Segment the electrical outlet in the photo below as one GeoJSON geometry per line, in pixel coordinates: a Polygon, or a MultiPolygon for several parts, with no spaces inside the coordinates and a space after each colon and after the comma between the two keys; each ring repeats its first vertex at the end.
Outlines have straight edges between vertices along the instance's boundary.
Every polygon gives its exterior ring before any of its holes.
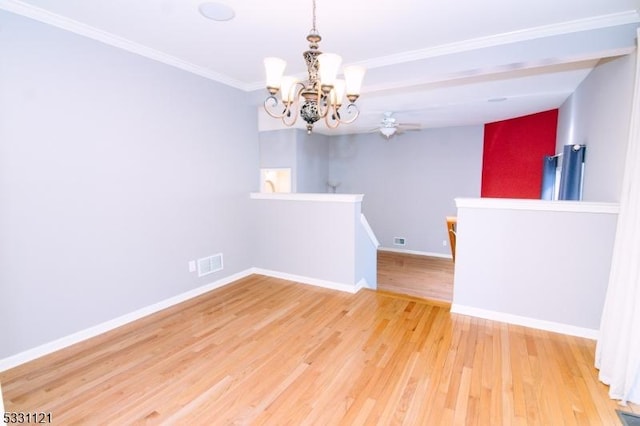
{"type": "Polygon", "coordinates": [[[195,272],[196,270],[196,261],[194,260],[192,260],[188,262],[188,266],[189,272],[195,272]]]}
{"type": "Polygon", "coordinates": [[[446,240],[442,240],[442,245],[446,247],[447,245],[447,241],[446,240]]]}

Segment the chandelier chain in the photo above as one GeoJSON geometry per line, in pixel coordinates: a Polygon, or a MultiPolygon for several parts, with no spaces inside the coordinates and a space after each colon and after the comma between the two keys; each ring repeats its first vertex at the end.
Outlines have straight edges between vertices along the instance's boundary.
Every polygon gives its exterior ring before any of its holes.
{"type": "Polygon", "coordinates": [[[313,33],[317,33],[316,24],[316,0],[312,0],[312,31],[313,33]]]}

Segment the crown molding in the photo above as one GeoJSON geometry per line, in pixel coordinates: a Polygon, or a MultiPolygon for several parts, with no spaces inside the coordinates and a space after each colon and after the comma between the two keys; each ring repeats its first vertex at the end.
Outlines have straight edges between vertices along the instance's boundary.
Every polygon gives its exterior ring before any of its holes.
{"type": "MultiPolygon", "coordinates": [[[[588,31],[636,23],[640,23],[640,14],[635,10],[597,16],[531,28],[440,45],[422,49],[414,50],[352,63],[347,65],[359,65],[369,69],[390,66],[442,56],[470,51],[478,49],[495,47],[507,44],[584,31],[588,31]]],[[[381,91],[403,87],[412,86],[417,83],[406,83],[400,82],[398,87],[386,85],[373,88],[366,86],[368,94],[371,90],[381,91]]],[[[261,81],[247,84],[247,90],[255,90],[264,89],[264,82],[261,81]]],[[[621,55],[629,53],[635,48],[621,49],[614,53],[621,55]]],[[[578,61],[592,59],[592,57],[574,57],[571,61],[578,61]]],[[[436,80],[441,81],[448,77],[441,77],[436,80]]],[[[468,77],[468,74],[457,77],[468,77]]],[[[426,83],[421,79],[419,84],[426,83]]],[[[497,72],[501,70],[494,70],[490,73],[497,72]]]]}
{"type": "Polygon", "coordinates": [[[542,26],[460,41],[422,49],[404,52],[377,58],[357,63],[369,69],[415,61],[473,50],[494,47],[507,44],[532,40],[547,37],[624,25],[638,23],[640,22],[640,14],[635,10],[597,16],[576,20],[542,26]]]}
{"type": "Polygon", "coordinates": [[[194,64],[165,53],[116,35],[51,12],[17,0],[0,0],[0,9],[24,16],[97,41],[104,43],[177,68],[200,76],[244,91],[249,90],[245,83],[194,64]]]}
{"type": "MultiPolygon", "coordinates": [[[[571,33],[605,28],[636,23],[640,23],[640,15],[636,9],[622,12],[569,21],[456,42],[386,56],[358,62],[351,65],[362,65],[369,69],[394,65],[478,49],[493,47],[506,44],[571,33]]],[[[104,43],[166,64],[217,82],[248,92],[264,88],[263,81],[246,83],[178,58],[127,39],[31,5],[19,0],[0,0],[0,8],[104,43]]],[[[381,91],[386,88],[376,88],[381,91]]]]}

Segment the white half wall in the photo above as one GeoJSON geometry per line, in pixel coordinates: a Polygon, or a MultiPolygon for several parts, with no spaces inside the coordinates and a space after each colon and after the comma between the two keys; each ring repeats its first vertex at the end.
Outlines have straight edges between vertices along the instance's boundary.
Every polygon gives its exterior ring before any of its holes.
{"type": "Polygon", "coordinates": [[[467,314],[481,313],[482,317],[566,333],[595,337],[600,321],[608,281],[618,208],[617,204],[556,201],[496,199],[456,199],[458,210],[457,244],[452,311],[467,314]]]}
{"type": "Polygon", "coordinates": [[[260,270],[284,273],[294,276],[305,277],[319,283],[334,283],[325,286],[348,291],[365,285],[374,289],[377,263],[376,248],[370,239],[368,246],[365,239],[368,237],[361,219],[362,194],[299,194],[255,193],[251,195],[254,205],[255,219],[252,224],[254,239],[254,266],[260,270]]]}

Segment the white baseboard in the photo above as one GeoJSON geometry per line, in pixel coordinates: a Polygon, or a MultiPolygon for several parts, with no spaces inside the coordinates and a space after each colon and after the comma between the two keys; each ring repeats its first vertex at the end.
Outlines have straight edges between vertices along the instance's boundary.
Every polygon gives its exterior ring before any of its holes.
{"type": "Polygon", "coordinates": [[[439,253],[411,250],[392,248],[382,247],[378,247],[378,250],[383,251],[399,253],[410,254],[425,256],[443,258],[448,259],[452,259],[452,255],[439,253]]]}
{"type": "Polygon", "coordinates": [[[574,336],[597,340],[599,334],[599,330],[584,328],[561,323],[520,316],[494,311],[487,310],[453,303],[450,310],[453,313],[471,316],[496,321],[538,329],[548,331],[574,336]]]}
{"type": "Polygon", "coordinates": [[[0,372],[4,371],[91,338],[167,308],[178,304],[201,295],[212,290],[216,289],[253,274],[259,274],[329,289],[352,293],[356,293],[362,288],[367,287],[367,282],[363,279],[352,285],[328,281],[258,268],[250,268],[243,271],[202,286],[124,315],[39,346],[0,360],[0,372]]]}
{"type": "Polygon", "coordinates": [[[109,331],[144,317],[185,301],[201,295],[214,289],[219,288],[252,274],[254,270],[248,269],[243,271],[191,290],[161,301],[154,304],[116,318],[88,328],[53,341],[0,360],[0,372],[4,371],[43,356],[88,339],[109,331]]]}
{"type": "Polygon", "coordinates": [[[363,278],[355,284],[356,292],[364,288],[366,288],[374,290],[377,288],[373,286],[370,286],[366,280],[366,279],[363,278]]]}
{"type": "Polygon", "coordinates": [[[252,268],[253,273],[272,277],[320,287],[335,290],[351,293],[353,294],[357,292],[362,288],[367,286],[366,280],[362,279],[357,284],[348,284],[319,279],[282,272],[258,268],[252,268]]]}

